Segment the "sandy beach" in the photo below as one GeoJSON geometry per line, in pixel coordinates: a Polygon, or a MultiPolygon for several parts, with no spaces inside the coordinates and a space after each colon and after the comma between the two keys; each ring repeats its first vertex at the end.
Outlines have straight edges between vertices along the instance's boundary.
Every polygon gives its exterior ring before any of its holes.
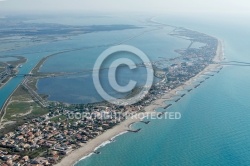
{"type": "MultiPolygon", "coordinates": [[[[73,165],[80,160],[85,156],[86,156],[94,151],[96,147],[100,146],[103,142],[107,141],[119,134],[128,130],[130,125],[131,124],[139,121],[142,119],[134,118],[129,118],[118,125],[98,136],[92,140],[88,142],[83,146],[80,148],[75,150],[62,159],[56,166],[66,166],[73,165]]],[[[213,71],[217,69],[222,65],[218,64],[215,63],[217,63],[223,60],[224,56],[222,43],[219,39],[218,41],[219,41],[216,54],[213,60],[215,64],[212,64],[208,65],[204,70],[199,73],[194,77],[187,81],[182,85],[172,90],[164,95],[159,99],[155,100],[152,104],[144,108],[146,112],[150,112],[155,110],[157,108],[166,106],[164,102],[174,96],[175,96],[178,91],[183,90],[188,86],[194,86],[194,82],[201,76],[205,76],[202,74],[207,73],[213,71]]]]}

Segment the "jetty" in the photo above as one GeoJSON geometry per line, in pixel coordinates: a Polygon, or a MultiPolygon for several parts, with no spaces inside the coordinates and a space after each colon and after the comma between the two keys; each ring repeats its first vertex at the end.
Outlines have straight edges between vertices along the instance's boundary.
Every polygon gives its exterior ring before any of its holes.
{"type": "Polygon", "coordinates": [[[182,98],[177,98],[179,99],[175,100],[175,102],[177,102],[182,98]]]}
{"type": "Polygon", "coordinates": [[[149,121],[139,121],[145,124],[149,124],[151,122],[149,121]]]}
{"type": "Polygon", "coordinates": [[[158,114],[158,117],[160,117],[167,112],[165,111],[161,112],[158,114]]]}
{"type": "Polygon", "coordinates": [[[142,129],[140,128],[141,129],[131,130],[126,130],[129,132],[137,133],[138,132],[142,129]]]}
{"type": "Polygon", "coordinates": [[[166,109],[171,106],[172,106],[172,104],[169,104],[163,108],[166,109]]]}
{"type": "Polygon", "coordinates": [[[200,86],[200,84],[199,84],[194,87],[195,88],[196,88],[200,86]]]}

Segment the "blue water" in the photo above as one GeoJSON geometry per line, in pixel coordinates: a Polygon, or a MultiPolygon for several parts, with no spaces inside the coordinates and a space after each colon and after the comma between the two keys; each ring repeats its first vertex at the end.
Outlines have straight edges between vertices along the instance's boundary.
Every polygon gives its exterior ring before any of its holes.
{"type": "MultiPolygon", "coordinates": [[[[227,66],[218,74],[208,80],[198,88],[191,92],[167,110],[172,111],[177,111],[182,113],[182,118],[179,120],[153,120],[147,125],[140,123],[133,125],[134,128],[143,128],[139,133],[128,133],[116,138],[116,141],[98,150],[101,154],[92,156],[76,164],[77,166],[119,165],[123,166],[132,165],[139,166],[170,165],[198,165],[250,165],[250,134],[249,130],[250,126],[249,120],[250,116],[250,104],[248,100],[250,92],[249,85],[250,79],[249,75],[250,67],[227,66]]],[[[213,17],[213,19],[199,18],[191,19],[187,17],[162,16],[155,19],[159,21],[174,25],[186,27],[218,37],[224,41],[227,60],[234,60],[250,62],[250,50],[248,49],[250,34],[250,25],[246,18],[221,18],[213,17]]],[[[74,48],[93,46],[91,40],[93,35],[96,45],[111,44],[122,40],[126,40],[127,35],[133,36],[133,33],[141,32],[141,30],[130,30],[122,32],[111,32],[95,34],[88,34],[85,41],[81,36],[75,37],[70,40],[39,45],[25,48],[9,52],[1,52],[0,55],[22,55],[28,58],[28,62],[20,69],[20,73],[28,73],[42,57],[63,50],[74,48]],[[117,35],[112,35],[112,39],[108,37],[113,33],[117,35]],[[98,35],[103,36],[98,39],[98,35]]],[[[166,39],[163,31],[159,31],[161,35],[150,33],[126,42],[126,44],[132,44],[140,48],[148,54],[153,59],[158,59],[159,56],[176,56],[173,52],[176,45],[181,48],[186,46],[189,43],[178,41],[175,43],[168,43],[173,39],[166,39]],[[154,45],[155,50],[144,44],[152,40],[154,45]],[[156,35],[155,39],[149,35],[156,35]],[[159,37],[163,35],[163,39],[159,37]],[[167,51],[167,55],[163,54],[167,51]]],[[[90,62],[93,54],[95,56],[105,48],[99,47],[77,52],[66,53],[59,56],[66,58],[66,60],[73,65],[66,65],[60,62],[60,58],[56,56],[47,61],[42,71],[59,71],[63,70],[72,71],[80,69],[79,65],[86,56],[90,62]],[[53,65],[59,65],[55,68],[53,65]]],[[[7,85],[0,89],[0,105],[2,105],[8,97],[23,79],[19,76],[10,81],[7,85]]],[[[40,84],[44,83],[43,89],[53,87],[66,80],[65,78],[57,78],[62,80],[41,80],[40,84]]],[[[62,85],[54,93],[62,88],[67,92],[66,86],[62,85]]],[[[92,63],[89,64],[84,62],[85,67],[91,67],[92,63]]],[[[54,96],[56,97],[60,96],[61,92],[54,96]]],[[[78,85],[82,83],[80,77],[78,85]]],[[[87,100],[84,97],[80,100],[87,100]]],[[[70,83],[64,82],[65,85],[70,83]]]]}
{"type": "MultiPolygon", "coordinates": [[[[12,79],[6,84],[6,85],[0,88],[0,92],[1,96],[0,101],[0,109],[4,104],[6,100],[7,100],[9,96],[16,88],[22,81],[23,79],[23,77],[16,77],[12,79]]],[[[31,56],[27,55],[26,58],[30,59],[27,61],[31,63],[25,63],[22,68],[19,68],[19,73],[25,73],[25,74],[30,72],[35,65],[35,64],[39,62],[40,58],[41,57],[45,55],[44,53],[36,53],[31,56]]],[[[6,55],[5,53],[4,55],[6,55]]]]}
{"type": "MultiPolygon", "coordinates": [[[[24,48],[11,51],[1,52],[0,51],[0,56],[10,56],[19,55],[23,56],[27,58],[27,62],[23,64],[22,68],[19,68],[19,72],[17,72],[21,74],[25,74],[29,73],[42,58],[47,56],[51,54],[57,53],[57,52],[65,49],[69,49],[73,46],[72,45],[68,45],[69,41],[59,41],[61,42],[51,43],[47,43],[28,47],[24,47],[24,48]]],[[[13,91],[14,91],[23,80],[25,78],[21,77],[14,77],[4,86],[0,88],[0,109],[4,104],[5,102],[13,91]]]]}
{"type": "MultiPolygon", "coordinates": [[[[91,43],[91,47],[85,49],[59,54],[50,58],[46,61],[41,69],[41,72],[66,72],[81,71],[85,69],[92,69],[98,56],[110,46],[105,46],[116,42],[134,46],[142,50],[148,56],[150,60],[160,60],[160,58],[171,58],[179,55],[173,51],[178,48],[180,49],[187,48],[190,43],[189,41],[169,36],[168,33],[174,29],[172,28],[166,28],[160,29],[153,27],[147,27],[137,30],[132,30],[105,32],[100,32],[81,36],[72,42],[80,43],[87,46],[91,43]],[[85,42],[90,41],[92,42],[85,42]]],[[[38,85],[38,92],[40,93],[49,95],[49,100],[61,101],[71,103],[85,103],[103,101],[99,94],[97,93],[92,80],[92,72],[89,72],[83,75],[71,77],[49,78],[39,80],[38,85]]],[[[117,74],[118,83],[120,79],[121,85],[126,85],[127,82],[132,79],[138,81],[138,86],[146,82],[146,70],[141,69],[138,72],[128,73],[132,70],[128,69],[124,71],[117,74]]],[[[109,84],[107,74],[108,71],[100,76],[103,81],[102,85],[106,91],[116,97],[122,97],[127,94],[120,95],[120,93],[117,94],[109,84]]],[[[124,52],[108,59],[111,61],[120,57],[125,58],[124,52]]],[[[133,59],[134,62],[141,63],[141,60],[132,55],[127,58],[133,59]]],[[[109,66],[109,63],[105,62],[103,66],[109,66]]]]}
{"type": "Polygon", "coordinates": [[[17,58],[11,57],[0,57],[0,61],[4,62],[13,61],[17,60],[17,58]]]}
{"type": "MultiPolygon", "coordinates": [[[[249,120],[250,116],[250,103],[248,102],[250,90],[249,84],[250,80],[249,73],[250,67],[227,66],[218,74],[208,80],[198,88],[192,91],[178,102],[168,109],[171,111],[177,111],[182,113],[182,118],[179,120],[153,120],[147,125],[140,123],[134,125],[133,128],[143,128],[139,133],[128,133],[121,136],[117,137],[115,142],[107,145],[99,149],[101,154],[92,156],[76,164],[77,166],[118,165],[124,166],[131,165],[137,166],[140,165],[146,166],[167,165],[173,166],[194,165],[200,166],[201,165],[250,165],[250,134],[249,130],[250,126],[249,120]]],[[[158,18],[163,22],[190,28],[219,37],[224,40],[226,56],[227,60],[234,60],[250,62],[250,53],[248,45],[250,36],[249,29],[249,25],[232,22],[228,21],[218,20],[195,19],[195,20],[179,18],[163,18],[158,18]]]]}

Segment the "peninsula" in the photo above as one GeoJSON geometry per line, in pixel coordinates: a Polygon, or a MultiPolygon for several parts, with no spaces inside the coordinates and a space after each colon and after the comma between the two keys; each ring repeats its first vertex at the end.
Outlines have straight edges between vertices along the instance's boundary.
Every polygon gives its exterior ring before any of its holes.
{"type": "MultiPolygon", "coordinates": [[[[69,104],[52,101],[47,101],[46,96],[37,94],[36,89],[36,83],[39,78],[62,75],[62,73],[40,73],[38,71],[40,67],[46,59],[42,60],[25,79],[21,85],[19,91],[21,90],[33,101],[37,108],[46,110],[43,115],[27,118],[12,131],[6,131],[0,140],[0,163],[5,164],[15,163],[20,164],[63,165],[67,166],[72,165],[84,156],[94,153],[96,148],[106,141],[110,141],[116,136],[122,133],[132,131],[130,127],[134,122],[144,121],[139,118],[134,118],[138,113],[145,112],[151,112],[160,107],[164,107],[167,109],[171,106],[165,106],[164,101],[168,100],[177,95],[177,91],[184,90],[188,93],[192,90],[186,88],[192,86],[197,89],[197,79],[206,76],[198,85],[202,84],[207,78],[215,75],[207,73],[218,73],[222,68],[219,63],[223,57],[223,50],[221,41],[215,38],[205,34],[183,28],[176,28],[169,34],[176,37],[188,38],[191,42],[188,48],[182,50],[178,49],[176,51],[180,56],[170,59],[163,59],[151,63],[155,68],[155,76],[161,79],[158,83],[154,84],[145,98],[141,101],[135,104],[127,106],[119,106],[104,102],[88,104],[69,104]],[[95,116],[86,116],[76,119],[70,118],[71,114],[87,113],[95,116]],[[197,48],[191,47],[194,42],[204,43],[204,46],[197,48]],[[166,62],[170,65],[164,68],[157,68],[166,62]],[[133,115],[129,117],[125,115],[133,115]]],[[[7,111],[7,118],[14,119],[13,115],[9,115],[7,111]]],[[[176,102],[186,95],[182,94],[176,102]]],[[[17,119],[24,116],[20,115],[17,119]]],[[[64,74],[73,74],[71,73],[63,73],[64,74]]]]}

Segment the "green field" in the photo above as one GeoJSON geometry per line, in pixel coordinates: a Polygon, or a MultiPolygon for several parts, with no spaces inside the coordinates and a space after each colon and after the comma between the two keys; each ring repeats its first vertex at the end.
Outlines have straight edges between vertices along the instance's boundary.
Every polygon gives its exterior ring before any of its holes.
{"type": "Polygon", "coordinates": [[[10,104],[6,111],[6,113],[4,117],[5,120],[8,120],[15,121],[20,115],[25,114],[29,112],[31,108],[31,104],[30,103],[18,102],[14,102],[10,104]]]}
{"type": "Polygon", "coordinates": [[[14,93],[11,98],[9,105],[7,106],[5,115],[3,118],[3,123],[12,121],[16,123],[9,124],[4,127],[4,129],[1,129],[0,134],[1,135],[8,132],[13,130],[18,126],[19,126],[28,121],[32,119],[43,115],[49,112],[48,109],[42,108],[40,105],[33,101],[31,97],[27,91],[21,86],[19,86],[14,93]]]}

